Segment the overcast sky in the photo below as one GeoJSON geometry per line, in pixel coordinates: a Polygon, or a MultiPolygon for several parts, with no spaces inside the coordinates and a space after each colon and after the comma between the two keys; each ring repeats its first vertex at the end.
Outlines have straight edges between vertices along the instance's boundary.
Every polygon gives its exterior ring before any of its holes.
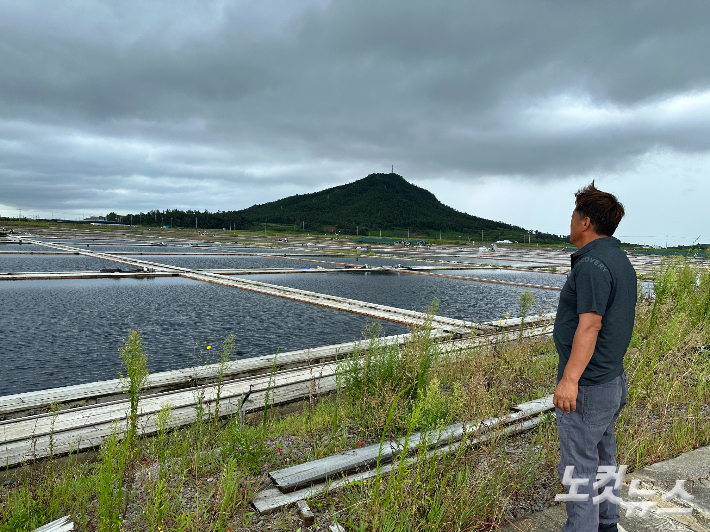
{"type": "Polygon", "coordinates": [[[231,1],[41,2],[24,0],[0,2],[0,214],[74,217],[167,208],[231,210],[349,182],[392,168],[409,181],[432,191],[442,202],[468,213],[558,234],[568,234],[574,191],[595,178],[598,187],[616,193],[628,209],[616,235],[628,242],[683,244],[710,239],[710,2],[520,1],[455,2],[338,0],[231,1]]]}

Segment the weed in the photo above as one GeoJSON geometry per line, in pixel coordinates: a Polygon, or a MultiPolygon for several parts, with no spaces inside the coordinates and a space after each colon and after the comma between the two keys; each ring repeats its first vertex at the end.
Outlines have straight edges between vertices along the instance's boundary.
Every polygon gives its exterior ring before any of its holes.
{"type": "Polygon", "coordinates": [[[148,495],[145,514],[151,531],[163,530],[166,525],[166,519],[168,511],[169,500],[167,490],[168,473],[165,444],[168,429],[171,423],[172,413],[172,407],[164,404],[156,418],[155,424],[157,429],[157,433],[154,441],[155,453],[158,459],[158,469],[156,481],[148,488],[148,495]]]}
{"type": "Polygon", "coordinates": [[[519,338],[522,339],[524,328],[524,323],[528,313],[537,303],[537,300],[528,287],[520,296],[518,301],[519,313],[521,320],[520,330],[520,334],[519,338]]]}
{"type": "Polygon", "coordinates": [[[276,366],[278,350],[273,359],[272,365],[269,374],[269,379],[265,393],[263,410],[262,425],[266,425],[267,421],[267,417],[270,405],[270,399],[273,401],[271,394],[274,381],[274,377],[276,370],[276,366]]]}
{"type": "Polygon", "coordinates": [[[233,334],[228,334],[222,344],[222,349],[220,355],[216,384],[215,386],[216,390],[214,418],[214,422],[217,423],[220,416],[219,409],[220,411],[220,400],[226,366],[235,349],[235,339],[233,334]]]}
{"type": "Polygon", "coordinates": [[[130,402],[130,407],[128,440],[132,446],[137,435],[137,417],[140,394],[147,382],[149,373],[147,367],[147,358],[143,349],[143,339],[138,331],[134,330],[130,332],[128,339],[124,341],[124,346],[120,351],[120,355],[126,370],[127,376],[120,375],[121,380],[125,393],[129,396],[130,402]]]}
{"type": "Polygon", "coordinates": [[[54,434],[56,421],[59,414],[60,408],[58,403],[55,399],[50,406],[50,411],[51,419],[50,423],[49,442],[49,460],[50,472],[51,476],[54,476],[54,434]]]}
{"type": "Polygon", "coordinates": [[[126,466],[126,462],[129,452],[127,439],[121,440],[119,436],[119,425],[114,424],[111,434],[103,441],[100,452],[100,464],[98,470],[98,484],[99,488],[98,501],[98,513],[100,532],[119,532],[121,526],[120,517],[121,507],[126,495],[124,480],[124,474],[126,466]]]}

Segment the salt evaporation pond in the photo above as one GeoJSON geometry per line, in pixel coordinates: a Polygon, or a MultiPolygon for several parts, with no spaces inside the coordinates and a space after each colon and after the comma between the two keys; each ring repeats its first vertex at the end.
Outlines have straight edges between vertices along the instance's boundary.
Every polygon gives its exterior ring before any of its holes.
{"type": "Polygon", "coordinates": [[[475,269],[473,270],[436,270],[431,273],[468,277],[472,277],[520,283],[558,287],[562,288],[568,276],[562,274],[555,274],[543,272],[525,272],[516,270],[498,269],[475,269]]]}
{"type": "MultiPolygon", "coordinates": [[[[207,354],[215,355],[227,333],[234,333],[238,352],[243,357],[258,356],[361,339],[363,328],[374,320],[368,317],[223,286],[178,278],[153,278],[149,279],[109,279],[0,282],[0,344],[3,350],[3,363],[0,372],[0,395],[4,395],[116,378],[121,366],[118,350],[131,329],[139,329],[144,336],[150,371],[156,372],[200,365],[207,354]]],[[[385,334],[389,335],[407,332],[406,326],[382,321],[385,334]]]]}
{"type": "Polygon", "coordinates": [[[12,255],[6,255],[0,254],[0,273],[17,272],[56,272],[79,271],[97,271],[103,268],[115,268],[120,267],[126,269],[131,267],[111,261],[80,255],[41,254],[33,255],[28,254],[12,255]]]}
{"type": "MultiPolygon", "coordinates": [[[[516,286],[494,284],[395,272],[377,271],[370,272],[354,271],[339,273],[302,274],[255,274],[241,277],[262,282],[344,297],[411,310],[425,311],[435,298],[440,300],[438,315],[470,321],[487,321],[505,317],[507,312],[512,316],[517,315],[518,301],[525,288],[516,286]]],[[[550,312],[556,310],[559,292],[539,289],[530,289],[539,302],[531,312],[550,312]]]]}
{"type": "Polygon", "coordinates": [[[33,244],[5,243],[0,243],[0,252],[18,252],[23,253],[41,251],[50,251],[53,249],[43,246],[33,244]]]}

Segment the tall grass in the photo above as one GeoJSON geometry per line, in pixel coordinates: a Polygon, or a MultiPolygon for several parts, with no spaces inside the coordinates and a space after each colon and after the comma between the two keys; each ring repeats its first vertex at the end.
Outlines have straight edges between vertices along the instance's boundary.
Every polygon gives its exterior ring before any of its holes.
{"type": "Polygon", "coordinates": [[[121,380],[125,393],[129,396],[130,404],[129,424],[128,441],[133,443],[137,435],[137,422],[138,406],[140,398],[140,394],[147,382],[149,372],[147,368],[147,358],[144,352],[143,345],[143,339],[141,335],[138,331],[133,330],[129,332],[129,336],[124,342],[124,346],[120,351],[120,355],[126,370],[126,376],[121,375],[121,380]]]}
{"type": "Polygon", "coordinates": [[[233,334],[229,334],[222,343],[222,347],[219,358],[218,372],[215,385],[216,391],[215,401],[214,420],[215,424],[219,421],[220,413],[220,402],[224,379],[227,364],[235,349],[235,339],[233,334]]]}
{"type": "Polygon", "coordinates": [[[682,256],[665,261],[654,274],[655,279],[654,294],[641,298],[638,306],[634,333],[625,362],[629,383],[629,402],[618,422],[619,460],[633,468],[640,467],[710,442],[710,413],[707,408],[710,395],[710,357],[703,347],[710,343],[710,269],[682,256]]]}

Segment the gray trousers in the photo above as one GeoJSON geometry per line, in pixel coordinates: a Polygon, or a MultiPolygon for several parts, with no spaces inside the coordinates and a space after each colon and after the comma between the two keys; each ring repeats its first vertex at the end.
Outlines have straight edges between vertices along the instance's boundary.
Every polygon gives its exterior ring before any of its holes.
{"type": "MultiPolygon", "coordinates": [[[[616,442],[614,434],[614,425],[627,400],[628,389],[626,375],[623,373],[612,381],[600,385],[590,386],[579,386],[576,404],[576,410],[568,413],[556,408],[556,417],[560,449],[560,461],[558,467],[558,472],[561,480],[567,466],[574,466],[573,478],[589,478],[588,485],[579,486],[578,493],[590,493],[587,501],[566,502],[567,520],[562,532],[597,532],[599,524],[617,523],[619,519],[619,506],[606,500],[596,505],[592,503],[592,497],[602,493],[604,488],[593,490],[592,485],[596,480],[598,466],[616,466],[615,456],[616,450],[616,442]]],[[[619,497],[618,490],[614,490],[614,494],[619,497]]]]}

